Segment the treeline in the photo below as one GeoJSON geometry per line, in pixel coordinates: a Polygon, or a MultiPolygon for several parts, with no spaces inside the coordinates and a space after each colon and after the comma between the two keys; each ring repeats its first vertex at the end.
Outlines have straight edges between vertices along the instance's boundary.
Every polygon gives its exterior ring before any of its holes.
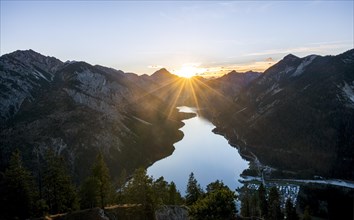
{"type": "Polygon", "coordinates": [[[139,206],[139,216],[144,216],[145,219],[155,219],[155,211],[163,205],[184,205],[188,207],[189,217],[196,220],[207,219],[275,219],[299,220],[299,218],[293,205],[289,199],[283,211],[280,206],[280,195],[275,187],[271,188],[268,193],[262,184],[255,193],[244,188],[240,196],[241,204],[240,214],[237,215],[236,202],[236,193],[228,188],[224,183],[218,180],[209,184],[204,191],[195,178],[193,173],[190,174],[187,185],[186,194],[183,198],[173,182],[168,183],[162,176],[156,180],[149,176],[143,168],[137,169],[131,177],[127,179],[127,173],[123,170],[118,180],[112,181],[109,172],[101,153],[97,156],[90,170],[90,174],[78,187],[74,184],[62,158],[51,151],[47,152],[44,158],[43,167],[35,178],[23,164],[19,150],[15,151],[12,156],[8,167],[5,172],[1,173],[0,188],[0,206],[3,210],[0,214],[0,219],[23,219],[43,216],[53,214],[71,212],[82,209],[90,209],[96,207],[104,208],[115,204],[131,204],[131,206],[139,206]]]}
{"type": "Polygon", "coordinates": [[[139,206],[139,215],[143,215],[147,219],[155,219],[155,212],[161,205],[187,205],[189,208],[190,216],[195,219],[232,219],[236,216],[235,193],[221,182],[217,181],[208,185],[205,193],[194,177],[192,172],[187,185],[186,197],[182,197],[174,182],[169,183],[162,177],[155,180],[146,174],[146,170],[142,168],[136,170],[132,176],[128,179],[125,171],[122,172],[120,178],[114,182],[112,181],[107,167],[104,161],[102,154],[98,155],[91,168],[91,173],[78,187],[74,184],[65,165],[66,163],[61,157],[56,155],[53,151],[48,151],[45,156],[40,170],[35,178],[32,174],[23,164],[20,152],[17,150],[12,154],[9,165],[4,173],[1,173],[0,188],[0,206],[3,210],[0,214],[0,219],[23,219],[36,217],[40,217],[51,214],[71,212],[78,210],[99,207],[103,208],[115,204],[129,204],[139,206]]]}
{"type": "Polygon", "coordinates": [[[176,188],[176,184],[166,182],[163,177],[154,180],[146,174],[145,169],[138,169],[133,175],[131,179],[127,181],[126,173],[123,171],[119,180],[112,182],[109,171],[104,161],[102,154],[98,155],[91,168],[91,175],[86,178],[80,186],[75,186],[72,181],[63,159],[50,150],[46,154],[44,160],[43,168],[36,179],[31,173],[23,164],[20,152],[17,150],[12,154],[9,165],[5,172],[1,173],[0,188],[0,206],[3,210],[0,213],[0,219],[24,219],[32,217],[41,217],[50,214],[64,213],[84,209],[98,207],[102,208],[114,204],[138,204],[143,207],[143,215],[148,219],[154,219],[154,213],[156,208],[161,205],[180,205],[184,204],[184,200],[176,188]]]}
{"type": "Polygon", "coordinates": [[[19,150],[16,150],[12,155],[8,167],[3,174],[1,172],[0,189],[0,206],[5,210],[0,213],[0,218],[9,219],[24,219],[30,217],[37,217],[42,216],[48,213],[53,213],[66,212],[79,209],[79,200],[76,187],[72,183],[71,178],[66,169],[64,160],[57,156],[51,151],[47,152],[40,170],[35,178],[32,174],[23,164],[19,150]]]}
{"type": "MultiPolygon", "coordinates": [[[[284,210],[282,210],[281,205],[280,194],[275,186],[271,187],[268,192],[262,183],[256,191],[251,191],[245,185],[242,189],[242,192],[240,197],[241,203],[241,211],[240,215],[242,219],[248,219],[279,220],[284,220],[282,219],[291,220],[298,220],[300,219],[293,204],[289,198],[287,199],[284,210]]],[[[306,210],[303,217],[303,220],[307,220],[311,219],[308,210],[306,210]]]]}

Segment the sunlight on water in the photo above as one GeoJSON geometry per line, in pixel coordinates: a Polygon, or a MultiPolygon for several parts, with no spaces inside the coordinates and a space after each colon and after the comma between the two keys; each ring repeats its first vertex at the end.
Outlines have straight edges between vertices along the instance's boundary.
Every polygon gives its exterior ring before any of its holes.
{"type": "MultiPolygon", "coordinates": [[[[242,185],[238,181],[243,170],[248,167],[248,162],[239,156],[237,149],[230,146],[224,137],[213,133],[212,130],[215,126],[208,121],[198,116],[190,119],[184,120],[185,126],[180,129],[184,134],[184,138],[175,144],[175,150],[172,155],[154,163],[147,171],[148,175],[152,175],[156,179],[163,176],[167,182],[174,181],[178,189],[184,195],[188,179],[190,173],[194,172],[196,178],[203,188],[208,184],[218,179],[221,180],[233,190],[242,185]]],[[[196,112],[196,108],[186,107],[179,107],[179,112],[196,112]]]]}

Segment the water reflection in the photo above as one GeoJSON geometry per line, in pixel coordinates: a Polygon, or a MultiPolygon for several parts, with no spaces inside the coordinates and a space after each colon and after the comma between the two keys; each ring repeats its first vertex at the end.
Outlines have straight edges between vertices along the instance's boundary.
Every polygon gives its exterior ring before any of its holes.
{"type": "MultiPolygon", "coordinates": [[[[180,129],[184,134],[184,138],[175,144],[175,150],[172,155],[154,163],[147,171],[149,175],[152,175],[155,179],[163,175],[166,181],[174,181],[179,191],[184,195],[189,174],[193,171],[196,178],[203,188],[208,184],[218,179],[221,180],[233,190],[241,185],[238,180],[242,171],[248,167],[248,162],[241,158],[236,149],[229,145],[226,139],[222,136],[214,134],[212,130],[215,126],[205,119],[198,116],[190,119],[184,120],[185,126],[180,129]]],[[[192,112],[196,113],[196,108],[184,107],[178,107],[180,112],[192,112]]]]}

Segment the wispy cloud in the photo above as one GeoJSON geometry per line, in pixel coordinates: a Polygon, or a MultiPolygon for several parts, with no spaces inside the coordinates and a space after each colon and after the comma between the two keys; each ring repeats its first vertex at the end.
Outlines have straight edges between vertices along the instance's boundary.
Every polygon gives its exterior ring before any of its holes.
{"type": "Polygon", "coordinates": [[[239,63],[225,63],[222,65],[220,65],[222,63],[218,63],[219,65],[215,65],[209,66],[203,65],[204,72],[197,74],[206,77],[218,77],[228,73],[234,70],[238,72],[243,72],[252,71],[263,72],[270,67],[276,63],[278,61],[269,56],[268,58],[267,58],[263,60],[255,60],[247,62],[239,63]]]}
{"type": "Polygon", "coordinates": [[[274,62],[274,59],[271,57],[267,57],[269,58],[265,59],[266,62],[274,62]]]}
{"type": "Polygon", "coordinates": [[[243,55],[246,56],[255,56],[274,55],[282,54],[297,53],[305,53],[309,54],[314,53],[322,53],[332,49],[346,48],[350,48],[354,46],[353,45],[347,42],[325,42],[321,43],[314,43],[307,45],[309,46],[302,47],[286,48],[278,49],[266,50],[259,52],[251,53],[243,55]]]}

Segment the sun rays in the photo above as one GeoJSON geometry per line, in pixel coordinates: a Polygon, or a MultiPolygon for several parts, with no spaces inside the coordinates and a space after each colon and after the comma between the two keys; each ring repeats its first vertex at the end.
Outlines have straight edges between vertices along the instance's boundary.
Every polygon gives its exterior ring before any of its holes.
{"type": "Polygon", "coordinates": [[[176,111],[176,107],[184,105],[196,107],[198,109],[205,108],[214,109],[216,103],[222,104],[223,103],[232,103],[231,99],[227,97],[218,89],[213,87],[212,83],[198,75],[205,72],[207,69],[200,67],[200,63],[184,63],[180,69],[171,71],[175,74],[166,75],[144,89],[146,90],[140,94],[143,94],[133,101],[133,103],[144,102],[144,100],[149,99],[151,96],[159,98],[163,103],[163,107],[155,105],[151,103],[146,104],[152,108],[156,108],[159,112],[163,111],[167,118],[170,119],[176,111]]]}
{"type": "MultiPolygon", "coordinates": [[[[195,107],[200,110],[203,108],[214,109],[218,105],[231,105],[233,104],[232,100],[213,87],[206,81],[197,77],[186,78],[174,76],[167,80],[154,84],[146,89],[142,89],[141,95],[129,104],[144,103],[144,108],[154,109],[156,112],[163,113],[168,120],[178,120],[176,113],[176,107],[184,105],[195,107]]],[[[144,117],[143,112],[141,117],[144,117]]],[[[138,110],[142,112],[144,110],[138,110]]],[[[203,112],[199,113],[203,115],[203,112]]]]}
{"type": "Polygon", "coordinates": [[[200,67],[200,64],[198,63],[185,63],[178,69],[173,71],[174,73],[175,74],[181,77],[186,78],[191,78],[200,74],[204,73],[207,70],[204,68],[200,67]]]}

